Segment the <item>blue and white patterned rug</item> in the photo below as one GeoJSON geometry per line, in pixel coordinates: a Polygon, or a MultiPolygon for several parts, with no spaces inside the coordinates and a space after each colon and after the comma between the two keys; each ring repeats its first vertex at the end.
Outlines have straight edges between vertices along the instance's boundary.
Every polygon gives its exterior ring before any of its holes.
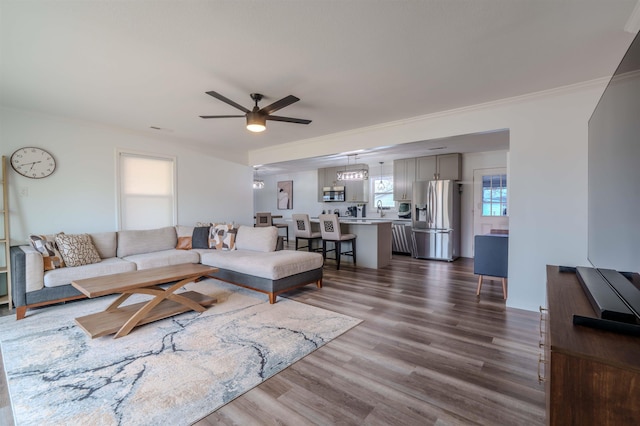
{"type": "MultiPolygon", "coordinates": [[[[197,421],[358,324],[360,320],[283,298],[271,306],[265,295],[213,280],[206,280],[185,287],[219,298],[217,303],[202,314],[191,312],[136,328],[129,335],[116,339],[109,336],[91,339],[76,324],[73,318],[103,310],[114,297],[106,297],[30,311],[24,320],[16,321],[14,316],[0,318],[0,343],[16,425],[187,425],[197,421]]],[[[143,299],[132,297],[129,304],[143,299]]]]}

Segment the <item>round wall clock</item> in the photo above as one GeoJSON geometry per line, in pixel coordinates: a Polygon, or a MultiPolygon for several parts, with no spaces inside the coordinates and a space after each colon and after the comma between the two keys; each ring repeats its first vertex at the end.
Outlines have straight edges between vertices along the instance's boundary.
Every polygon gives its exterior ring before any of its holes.
{"type": "Polygon", "coordinates": [[[56,165],[55,159],[53,157],[50,153],[42,149],[33,147],[25,147],[17,150],[11,156],[10,162],[14,170],[25,177],[37,179],[46,177],[50,175],[55,171],[56,165]]]}

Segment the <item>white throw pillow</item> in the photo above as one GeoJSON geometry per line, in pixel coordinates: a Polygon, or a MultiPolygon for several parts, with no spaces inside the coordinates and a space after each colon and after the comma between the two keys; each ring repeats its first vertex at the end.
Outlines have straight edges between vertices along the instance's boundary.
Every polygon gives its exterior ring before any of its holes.
{"type": "Polygon", "coordinates": [[[240,226],[238,229],[236,239],[236,248],[239,250],[250,250],[264,252],[275,252],[278,239],[278,232],[277,228],[273,226],[267,227],[262,227],[240,226]]]}

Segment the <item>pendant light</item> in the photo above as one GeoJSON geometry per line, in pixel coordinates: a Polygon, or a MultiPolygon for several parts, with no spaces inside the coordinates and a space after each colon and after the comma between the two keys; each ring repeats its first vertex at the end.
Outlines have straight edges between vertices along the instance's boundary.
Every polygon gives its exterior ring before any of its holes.
{"type": "Polygon", "coordinates": [[[253,189],[263,189],[265,185],[263,180],[260,180],[259,177],[258,168],[256,167],[254,167],[254,174],[253,185],[253,189]]]}
{"type": "Polygon", "coordinates": [[[349,166],[349,161],[350,157],[354,156],[354,166],[357,159],[357,154],[352,154],[347,156],[347,165],[344,171],[337,171],[336,176],[337,181],[360,180],[367,180],[369,176],[368,175],[368,170],[364,169],[348,170],[349,166]]]}
{"type": "Polygon", "coordinates": [[[381,161],[380,163],[379,161],[380,167],[380,174],[377,188],[377,192],[382,192],[385,190],[385,186],[382,180],[383,172],[383,163],[385,163],[381,161]]]}

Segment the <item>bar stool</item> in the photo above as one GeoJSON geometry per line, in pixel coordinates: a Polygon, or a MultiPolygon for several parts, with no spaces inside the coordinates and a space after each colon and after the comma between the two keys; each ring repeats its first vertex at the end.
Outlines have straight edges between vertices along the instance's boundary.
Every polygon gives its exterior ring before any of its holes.
{"type": "Polygon", "coordinates": [[[337,263],[337,269],[340,270],[340,260],[342,255],[348,255],[353,257],[354,266],[356,263],[356,234],[342,234],[337,214],[321,214],[319,217],[323,245],[322,249],[323,253],[323,257],[325,260],[327,251],[335,251],[336,255],[335,259],[337,263]],[[351,251],[342,252],[341,248],[342,242],[351,241],[351,251]],[[327,242],[334,242],[334,250],[327,250],[327,242]]]}
{"type": "Polygon", "coordinates": [[[322,238],[321,232],[312,232],[308,214],[292,214],[293,224],[294,222],[295,242],[295,250],[302,248],[308,248],[308,251],[318,251],[323,250],[319,247],[313,249],[312,244],[314,240],[320,241],[322,238]],[[299,240],[307,240],[307,246],[299,247],[299,240]]]}

